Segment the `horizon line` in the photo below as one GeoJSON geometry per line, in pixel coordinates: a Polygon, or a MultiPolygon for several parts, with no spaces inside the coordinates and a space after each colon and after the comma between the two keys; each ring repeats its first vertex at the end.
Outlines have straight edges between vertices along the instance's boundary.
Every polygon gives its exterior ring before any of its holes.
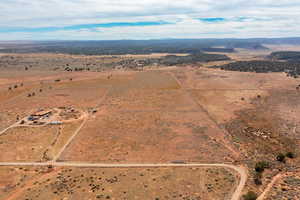
{"type": "Polygon", "coordinates": [[[300,39],[300,36],[290,36],[288,37],[244,37],[231,37],[213,38],[166,38],[146,39],[105,39],[101,40],[83,39],[74,39],[70,40],[66,39],[42,39],[37,40],[31,39],[9,40],[1,40],[0,38],[0,42],[30,42],[28,41],[37,42],[45,42],[66,41],[109,41],[142,41],[161,40],[210,40],[214,39],[214,40],[233,39],[233,40],[236,39],[244,40],[251,39],[300,39]]]}

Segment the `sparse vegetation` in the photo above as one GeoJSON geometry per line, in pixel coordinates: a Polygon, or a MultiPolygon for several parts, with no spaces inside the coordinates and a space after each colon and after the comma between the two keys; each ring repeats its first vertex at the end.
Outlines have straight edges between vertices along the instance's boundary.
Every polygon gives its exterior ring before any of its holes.
{"type": "MultiPolygon", "coordinates": [[[[154,169],[145,168],[133,169],[107,169],[85,168],[68,168],[54,169],[58,172],[56,176],[51,176],[46,178],[42,178],[42,173],[46,174],[51,172],[48,167],[39,168],[37,172],[35,168],[25,167],[21,170],[15,170],[9,167],[6,171],[14,178],[23,177],[25,173],[35,174],[40,178],[32,183],[34,186],[15,196],[27,199],[51,199],[70,198],[78,196],[84,199],[132,199],[133,195],[137,199],[152,199],[202,199],[204,194],[208,192],[206,188],[198,188],[199,180],[209,187],[209,196],[213,199],[224,199],[228,196],[227,191],[222,190],[229,190],[235,186],[234,183],[224,179],[229,177],[226,170],[211,170],[215,176],[207,176],[211,173],[202,168],[193,169],[187,168],[175,168],[177,169],[168,168],[163,170],[158,168],[154,169]],[[182,176],[182,180],[188,181],[191,186],[187,188],[182,184],[172,184],[178,176],[182,176]],[[151,186],[146,184],[147,180],[152,182],[155,179],[151,186]],[[207,177],[201,181],[201,175],[207,177]],[[132,192],[131,187],[136,188],[136,191],[132,192]],[[145,176],[140,176],[141,172],[145,176]],[[219,181],[215,183],[215,179],[219,181]],[[29,170],[27,173],[25,170],[29,170]],[[114,192],[110,192],[112,189],[114,192]]],[[[27,182],[29,178],[25,176],[19,183],[27,182]]],[[[13,191],[13,188],[8,188],[7,192],[13,191]]],[[[1,179],[4,174],[0,174],[1,179]]]]}
{"type": "Polygon", "coordinates": [[[248,192],[248,193],[243,196],[244,200],[256,200],[257,198],[257,194],[255,192],[251,191],[248,192]]]}
{"type": "MultiPolygon", "coordinates": [[[[231,59],[228,56],[219,54],[196,53],[195,53],[185,56],[170,55],[159,58],[136,59],[125,59],[120,61],[120,62],[109,64],[113,67],[117,66],[121,66],[125,68],[134,69],[140,68],[141,67],[154,65],[169,66],[188,64],[195,64],[201,62],[222,61],[231,59]]],[[[79,69],[75,68],[75,71],[81,71],[85,69],[79,69]]]]}

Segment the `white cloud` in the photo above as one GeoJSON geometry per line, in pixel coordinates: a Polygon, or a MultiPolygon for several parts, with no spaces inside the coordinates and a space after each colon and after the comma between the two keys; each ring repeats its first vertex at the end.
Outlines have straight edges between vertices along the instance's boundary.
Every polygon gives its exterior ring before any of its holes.
{"type": "Polygon", "coordinates": [[[83,24],[117,22],[156,21],[161,20],[171,22],[176,22],[176,24],[154,27],[150,26],[146,27],[118,27],[101,29],[101,31],[97,32],[89,30],[67,31],[62,31],[35,33],[0,33],[1,39],[139,39],[162,38],[177,38],[188,37],[192,38],[205,37],[264,37],[295,36],[300,35],[299,25],[300,17],[300,0],[224,0],[222,1],[210,0],[122,0],[0,0],[0,28],[15,27],[22,27],[26,28],[33,27],[66,26],[70,25],[83,24]],[[221,17],[229,19],[240,17],[247,17],[251,19],[240,22],[233,20],[229,20],[223,23],[213,24],[207,24],[194,19],[201,17],[221,17]]]}

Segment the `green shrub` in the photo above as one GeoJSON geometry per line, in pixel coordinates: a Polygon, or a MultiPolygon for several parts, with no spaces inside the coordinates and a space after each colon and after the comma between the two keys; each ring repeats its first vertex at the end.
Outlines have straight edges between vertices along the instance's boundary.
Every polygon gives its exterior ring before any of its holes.
{"type": "Polygon", "coordinates": [[[262,180],[258,178],[254,178],[254,183],[257,185],[262,185],[262,180]]]}
{"type": "Polygon", "coordinates": [[[296,157],[294,153],[292,152],[287,152],[286,155],[286,157],[291,158],[295,158],[296,157]]]}
{"type": "Polygon", "coordinates": [[[257,162],[255,166],[255,171],[258,172],[262,173],[266,168],[269,168],[269,163],[265,161],[259,161],[261,162],[257,162]]]}
{"type": "Polygon", "coordinates": [[[284,164],[285,160],[285,155],[283,153],[279,153],[276,157],[276,160],[280,162],[283,162],[284,164]]]}
{"type": "Polygon", "coordinates": [[[244,200],[256,200],[257,198],[257,196],[255,192],[251,191],[248,192],[248,193],[243,196],[244,200]]]}
{"type": "Polygon", "coordinates": [[[261,181],[262,177],[262,173],[258,172],[256,172],[254,176],[254,183],[257,185],[262,185],[262,179],[261,181]]]}

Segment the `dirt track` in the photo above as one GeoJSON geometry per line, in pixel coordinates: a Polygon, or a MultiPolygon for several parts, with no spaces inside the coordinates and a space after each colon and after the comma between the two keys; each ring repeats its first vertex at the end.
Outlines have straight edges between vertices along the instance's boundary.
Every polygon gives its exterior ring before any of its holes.
{"type": "Polygon", "coordinates": [[[58,160],[60,156],[63,152],[68,146],[76,136],[87,121],[88,119],[88,118],[87,116],[78,128],[74,133],[65,144],[61,149],[57,155],[52,159],[55,161],[57,161],[58,160]]]}

